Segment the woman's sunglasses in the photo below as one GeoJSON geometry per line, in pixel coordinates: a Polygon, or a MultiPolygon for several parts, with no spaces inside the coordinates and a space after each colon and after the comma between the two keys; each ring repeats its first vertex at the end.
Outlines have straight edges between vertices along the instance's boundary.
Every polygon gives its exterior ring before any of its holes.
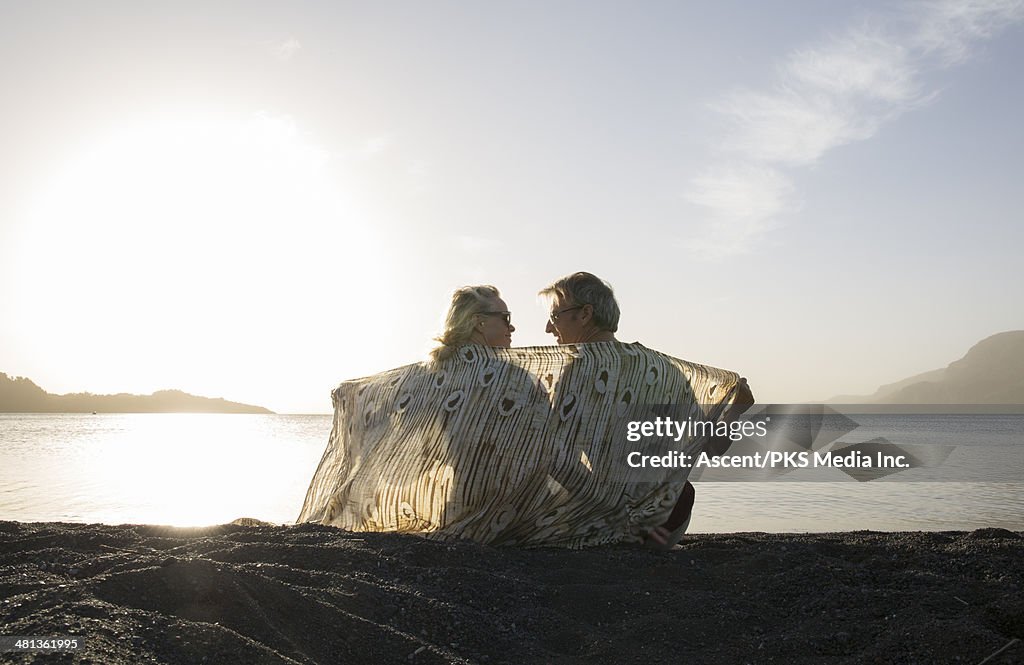
{"type": "Polygon", "coordinates": [[[478,314],[490,316],[502,316],[506,326],[511,325],[511,312],[507,311],[502,312],[498,311],[485,311],[481,312],[478,312],[478,314]]]}

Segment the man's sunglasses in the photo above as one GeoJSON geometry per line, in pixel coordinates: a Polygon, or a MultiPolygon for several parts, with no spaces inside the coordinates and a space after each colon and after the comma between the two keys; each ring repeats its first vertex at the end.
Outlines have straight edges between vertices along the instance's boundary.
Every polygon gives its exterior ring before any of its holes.
{"type": "Polygon", "coordinates": [[[550,313],[549,318],[552,324],[555,324],[558,320],[561,314],[571,311],[582,309],[586,305],[580,305],[576,306],[570,307],[550,313]]]}
{"type": "Polygon", "coordinates": [[[478,312],[478,314],[489,316],[501,316],[507,326],[511,325],[511,312],[507,311],[484,311],[482,312],[478,312]]]}

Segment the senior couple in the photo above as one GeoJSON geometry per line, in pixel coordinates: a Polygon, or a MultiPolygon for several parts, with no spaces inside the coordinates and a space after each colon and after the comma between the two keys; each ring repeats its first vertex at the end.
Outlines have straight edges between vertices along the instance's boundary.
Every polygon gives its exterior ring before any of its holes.
{"type": "MultiPolygon", "coordinates": [[[[620,312],[612,290],[608,283],[587,272],[578,272],[558,280],[541,291],[540,295],[549,299],[551,306],[546,332],[555,335],[558,344],[572,344],[592,342],[614,341],[620,312]]],[[[455,291],[445,321],[445,330],[436,340],[442,344],[430,353],[434,361],[442,361],[448,358],[459,345],[472,344],[507,348],[511,346],[511,336],[515,329],[511,322],[511,315],[497,288],[485,285],[463,287],[455,291]]]]}
{"type": "MultiPolygon", "coordinates": [[[[610,284],[590,273],[577,272],[557,280],[539,293],[550,301],[550,313],[545,332],[553,334],[560,345],[615,341],[620,311],[610,284]]],[[[455,291],[445,321],[445,330],[436,340],[441,344],[431,352],[432,361],[442,362],[451,356],[460,345],[471,344],[509,348],[515,327],[511,322],[511,314],[494,286],[466,286],[455,291]]],[[[678,501],[666,522],[650,531],[648,540],[653,547],[669,547],[678,541],[688,527],[695,495],[693,485],[687,481],[678,501]]]]}

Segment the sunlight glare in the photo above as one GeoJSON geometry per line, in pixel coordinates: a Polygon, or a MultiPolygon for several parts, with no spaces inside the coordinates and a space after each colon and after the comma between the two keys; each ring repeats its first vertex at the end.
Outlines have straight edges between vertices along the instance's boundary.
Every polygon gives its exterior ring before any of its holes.
{"type": "MultiPolygon", "coordinates": [[[[62,376],[89,376],[96,391],[146,391],[192,384],[213,363],[224,374],[248,371],[254,358],[272,345],[295,343],[296,331],[325,329],[336,314],[325,305],[369,308],[370,298],[351,288],[339,303],[337,283],[380,283],[385,268],[379,239],[340,183],[344,178],[326,150],[318,147],[288,117],[198,112],[154,115],[85,142],[51,177],[37,187],[19,222],[15,329],[29,347],[52,349],[49,365],[62,367],[62,376]]],[[[207,390],[227,390],[216,384],[207,390]]]]}

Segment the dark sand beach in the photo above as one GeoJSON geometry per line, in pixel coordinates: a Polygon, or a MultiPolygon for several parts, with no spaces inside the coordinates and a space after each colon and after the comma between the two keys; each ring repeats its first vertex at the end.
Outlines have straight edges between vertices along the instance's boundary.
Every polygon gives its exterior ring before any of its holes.
{"type": "Polygon", "coordinates": [[[1024,613],[1024,536],[997,528],[968,532],[691,535],[672,553],[620,546],[579,551],[494,549],[469,542],[440,543],[413,536],[349,533],[317,525],[279,526],[234,524],[205,528],[0,522],[0,635],[77,635],[86,639],[84,652],[50,654],[0,653],[2,662],[115,663],[660,663],[1024,663],[1024,613]]]}

